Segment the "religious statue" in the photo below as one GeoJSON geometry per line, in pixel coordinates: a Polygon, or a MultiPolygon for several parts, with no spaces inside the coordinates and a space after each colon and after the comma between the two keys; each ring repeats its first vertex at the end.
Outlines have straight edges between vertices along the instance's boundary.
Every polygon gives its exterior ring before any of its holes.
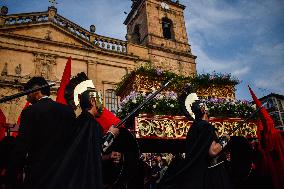
{"type": "Polygon", "coordinates": [[[8,66],[7,62],[6,62],[2,70],[1,75],[2,76],[7,76],[8,73],[7,68],[8,66]]]}
{"type": "Polygon", "coordinates": [[[16,75],[19,75],[17,76],[21,75],[22,68],[20,63],[19,65],[16,66],[15,71],[16,75]]]}

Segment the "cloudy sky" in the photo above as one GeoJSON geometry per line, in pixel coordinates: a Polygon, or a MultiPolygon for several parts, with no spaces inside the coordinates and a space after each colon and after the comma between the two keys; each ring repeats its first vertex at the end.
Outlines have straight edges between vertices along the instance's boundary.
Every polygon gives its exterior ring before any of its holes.
{"type": "MultiPolygon", "coordinates": [[[[276,93],[284,95],[284,0],[180,0],[181,4],[186,5],[185,16],[188,36],[192,49],[192,53],[197,56],[197,69],[198,73],[211,73],[214,71],[222,73],[230,73],[241,80],[241,84],[237,85],[237,99],[251,99],[246,85],[250,85],[259,97],[272,93],[276,93]]],[[[97,34],[125,40],[126,28],[122,23],[126,17],[125,12],[129,13],[131,6],[131,0],[57,0],[57,8],[59,14],[85,28],[88,29],[91,24],[95,24],[97,29],[97,34]]],[[[48,0],[1,0],[1,6],[6,5],[9,9],[9,14],[28,12],[35,12],[46,11],[50,4],[48,0]]]]}

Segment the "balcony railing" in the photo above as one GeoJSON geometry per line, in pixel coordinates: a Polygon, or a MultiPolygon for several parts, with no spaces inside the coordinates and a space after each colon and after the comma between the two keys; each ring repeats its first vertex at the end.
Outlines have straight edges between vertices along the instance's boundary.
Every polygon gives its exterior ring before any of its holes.
{"type": "Polygon", "coordinates": [[[51,22],[64,29],[68,31],[74,35],[90,43],[95,48],[99,48],[110,52],[121,53],[127,53],[127,42],[121,40],[103,36],[93,33],[83,28],[67,19],[56,13],[56,9],[51,7],[50,7],[48,11],[44,12],[40,12],[30,13],[19,14],[5,15],[1,17],[0,28],[10,27],[14,25],[33,24],[51,22]]]}
{"type": "Polygon", "coordinates": [[[47,22],[48,20],[48,12],[42,12],[38,13],[32,13],[17,15],[13,15],[5,16],[4,26],[19,25],[19,24],[32,23],[47,22]]]}

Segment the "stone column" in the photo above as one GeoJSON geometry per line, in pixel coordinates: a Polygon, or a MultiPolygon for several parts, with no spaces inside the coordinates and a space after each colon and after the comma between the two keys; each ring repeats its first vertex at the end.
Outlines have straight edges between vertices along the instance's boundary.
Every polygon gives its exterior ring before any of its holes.
{"type": "Polygon", "coordinates": [[[88,60],[87,63],[87,74],[88,78],[92,80],[93,81],[95,86],[96,86],[98,81],[97,80],[97,62],[92,60],[88,60]]]}

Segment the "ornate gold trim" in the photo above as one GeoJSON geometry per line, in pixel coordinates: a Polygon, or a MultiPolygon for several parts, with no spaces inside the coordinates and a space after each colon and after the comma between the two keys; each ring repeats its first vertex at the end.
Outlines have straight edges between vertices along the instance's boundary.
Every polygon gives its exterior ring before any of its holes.
{"type": "MultiPolygon", "coordinates": [[[[152,138],[175,139],[185,139],[188,131],[193,121],[189,121],[186,117],[182,116],[148,116],[144,114],[135,118],[135,133],[137,138],[152,138]]],[[[244,120],[237,118],[222,119],[216,118],[211,118],[209,122],[218,130],[218,135],[220,136],[226,133],[229,133],[234,128],[241,122],[244,120]]],[[[244,127],[235,132],[232,136],[241,136],[253,138],[256,138],[256,134],[257,126],[255,122],[251,121],[244,124],[244,127]]]]}

